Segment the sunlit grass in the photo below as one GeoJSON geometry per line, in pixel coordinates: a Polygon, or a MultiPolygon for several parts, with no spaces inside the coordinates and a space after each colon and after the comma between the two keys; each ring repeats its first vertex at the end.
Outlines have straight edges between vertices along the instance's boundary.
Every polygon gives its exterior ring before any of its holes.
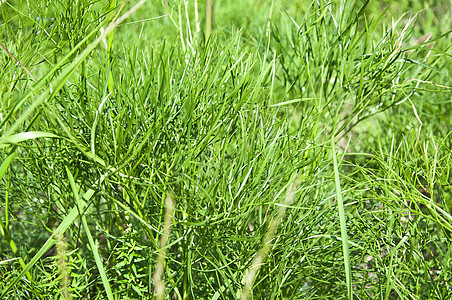
{"type": "Polygon", "coordinates": [[[387,9],[386,2],[346,1],[299,3],[271,1],[173,1],[129,3],[72,1],[8,2],[1,3],[0,34],[1,51],[0,88],[0,173],[2,201],[0,205],[0,290],[4,299],[62,298],[157,299],[310,299],[382,298],[443,299],[452,293],[450,282],[452,218],[451,145],[450,15],[437,13],[448,8],[447,0],[410,11],[408,0],[387,9]],[[205,14],[211,4],[213,25],[205,14]]]}

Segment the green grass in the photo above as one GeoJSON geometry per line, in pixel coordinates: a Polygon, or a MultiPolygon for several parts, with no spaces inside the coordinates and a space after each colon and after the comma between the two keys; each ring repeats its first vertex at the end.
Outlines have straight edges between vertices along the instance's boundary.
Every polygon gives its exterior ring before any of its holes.
{"type": "Polygon", "coordinates": [[[389,7],[389,1],[320,1],[304,2],[266,1],[134,1],[126,4],[116,1],[6,1],[0,5],[0,195],[0,292],[3,299],[79,298],[94,299],[348,299],[446,299],[452,292],[452,179],[451,21],[449,1],[436,1],[431,4],[405,0],[389,7]],[[212,24],[205,19],[208,6],[212,5],[212,24]]]}

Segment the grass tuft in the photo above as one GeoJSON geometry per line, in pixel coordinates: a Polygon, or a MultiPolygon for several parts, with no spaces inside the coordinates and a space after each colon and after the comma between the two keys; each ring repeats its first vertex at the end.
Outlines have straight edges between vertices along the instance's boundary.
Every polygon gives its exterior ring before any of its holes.
{"type": "Polygon", "coordinates": [[[446,299],[452,292],[451,274],[452,199],[451,176],[452,164],[451,79],[450,2],[439,0],[429,5],[402,0],[395,6],[387,1],[310,1],[306,2],[262,1],[43,1],[1,1],[0,12],[0,178],[0,299],[69,298],[148,299],[365,299],[369,298],[446,299]]]}

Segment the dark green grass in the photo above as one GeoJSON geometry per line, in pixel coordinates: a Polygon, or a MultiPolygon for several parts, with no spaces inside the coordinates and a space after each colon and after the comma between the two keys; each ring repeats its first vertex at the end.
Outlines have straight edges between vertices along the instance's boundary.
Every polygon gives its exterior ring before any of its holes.
{"type": "Polygon", "coordinates": [[[444,299],[452,293],[450,247],[452,230],[451,143],[450,17],[437,11],[451,9],[445,1],[438,1],[415,16],[423,6],[411,11],[409,0],[387,9],[386,2],[346,1],[299,3],[255,1],[215,1],[214,32],[205,40],[204,2],[198,2],[198,14],[192,1],[147,2],[114,28],[114,36],[105,32],[115,13],[122,15],[133,6],[128,3],[120,13],[121,2],[111,11],[110,2],[54,1],[36,3],[7,1],[0,6],[0,41],[8,51],[1,54],[0,85],[0,196],[0,287],[3,299],[79,298],[153,299],[158,277],[164,284],[166,299],[316,299],[377,298],[444,299]],[[162,274],[155,273],[158,254],[164,261],[162,274]],[[164,205],[168,196],[174,200],[174,214],[164,205]],[[170,228],[163,219],[172,214],[170,228]]]}

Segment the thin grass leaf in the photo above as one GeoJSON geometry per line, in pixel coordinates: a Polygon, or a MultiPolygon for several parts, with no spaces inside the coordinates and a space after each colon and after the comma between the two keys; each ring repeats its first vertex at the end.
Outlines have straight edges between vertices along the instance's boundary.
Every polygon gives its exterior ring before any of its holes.
{"type": "Polygon", "coordinates": [[[346,277],[348,299],[352,299],[353,292],[352,291],[352,286],[351,269],[350,260],[349,243],[347,231],[346,220],[344,206],[342,196],[341,185],[340,183],[338,165],[336,155],[336,149],[334,137],[333,135],[331,139],[334,172],[336,187],[336,197],[338,205],[338,211],[340,223],[343,254],[344,260],[344,266],[346,277]]]}

